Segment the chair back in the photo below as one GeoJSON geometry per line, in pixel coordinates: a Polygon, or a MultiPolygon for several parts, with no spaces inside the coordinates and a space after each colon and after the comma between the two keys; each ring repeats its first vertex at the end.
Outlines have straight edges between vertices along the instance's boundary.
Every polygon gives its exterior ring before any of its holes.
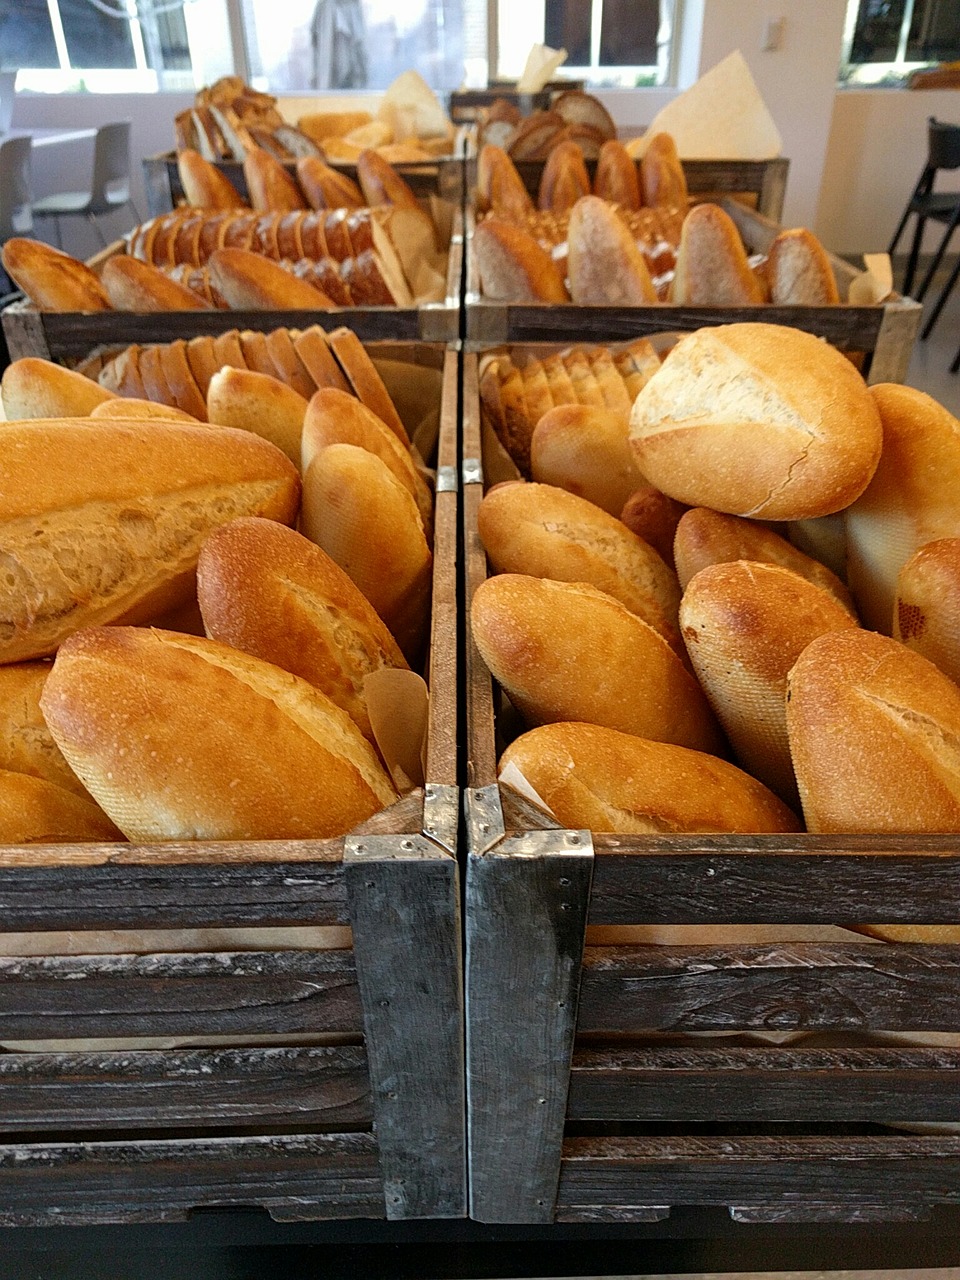
{"type": "Polygon", "coordinates": [[[97,130],[94,148],[93,176],[90,200],[87,211],[93,214],[107,213],[130,199],[130,121],[101,125],[97,130]]]}
{"type": "Polygon", "coordinates": [[[928,166],[933,169],[953,169],[960,168],[960,125],[951,124],[937,121],[933,116],[928,118],[928,166]]]}
{"type": "Polygon", "coordinates": [[[0,243],[16,236],[29,235],[33,230],[33,219],[31,209],[32,192],[31,173],[31,137],[13,137],[0,143],[0,243]]]}

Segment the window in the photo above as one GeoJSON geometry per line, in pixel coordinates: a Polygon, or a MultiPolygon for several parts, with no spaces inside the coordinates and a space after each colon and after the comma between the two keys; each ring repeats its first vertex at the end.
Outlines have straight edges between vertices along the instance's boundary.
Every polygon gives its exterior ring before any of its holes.
{"type": "Polygon", "coordinates": [[[955,0],[849,0],[840,78],[842,82],[861,85],[902,83],[910,72],[933,64],[960,59],[960,7],[955,0]]]}

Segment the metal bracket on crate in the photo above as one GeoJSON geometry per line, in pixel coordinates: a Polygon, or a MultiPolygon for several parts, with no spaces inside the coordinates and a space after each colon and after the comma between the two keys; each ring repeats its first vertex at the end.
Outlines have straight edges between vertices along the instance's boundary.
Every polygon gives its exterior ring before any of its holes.
{"type": "Polygon", "coordinates": [[[458,488],[458,481],[456,467],[447,465],[439,467],[437,471],[435,490],[437,493],[446,492],[456,492],[458,488]]]}
{"type": "Polygon", "coordinates": [[[462,485],[483,484],[483,472],[481,459],[477,458],[464,458],[462,462],[462,485]]]}
{"type": "Polygon", "coordinates": [[[423,811],[423,834],[451,854],[456,855],[459,818],[459,788],[455,786],[429,783],[425,785],[423,811]]]}
{"type": "Polygon", "coordinates": [[[466,1211],[465,1112],[463,1093],[463,990],[459,877],[456,857],[422,834],[350,837],[345,841],[343,860],[358,986],[360,991],[375,1124],[384,1186],[385,1211],[387,1219],[464,1217],[466,1211]]]}
{"type": "Polygon", "coordinates": [[[504,839],[505,831],[499,788],[496,783],[482,788],[467,788],[464,792],[464,804],[467,834],[467,847],[471,856],[485,854],[504,839]]]}

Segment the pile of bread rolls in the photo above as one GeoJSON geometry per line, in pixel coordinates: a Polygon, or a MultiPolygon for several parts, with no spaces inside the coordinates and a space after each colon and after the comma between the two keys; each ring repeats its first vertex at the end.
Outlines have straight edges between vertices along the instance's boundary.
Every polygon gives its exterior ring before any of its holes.
{"type": "Polygon", "coordinates": [[[376,743],[365,681],[382,669],[421,665],[427,636],[431,569],[432,488],[377,369],[359,344],[314,330],[308,335],[258,335],[260,356],[273,352],[274,375],[231,366],[211,351],[197,417],[151,399],[125,398],[81,374],[35,358],[13,362],[0,383],[5,418],[0,444],[4,572],[0,581],[0,843],[327,838],[345,833],[397,798],[398,788],[376,743]]]}
{"type": "Polygon", "coordinates": [[[551,408],[537,421],[529,443],[529,478],[494,485],[479,507],[479,533],[494,574],[475,593],[470,614],[475,644],[526,729],[502,753],[501,778],[534,792],[565,826],[617,832],[957,832],[960,825],[960,421],[922,392],[899,385],[868,386],[847,359],[816,337],[782,326],[736,323],[686,334],[648,376],[629,409],[581,404],[551,408]]]}
{"type": "Polygon", "coordinates": [[[483,216],[475,231],[474,246],[482,296],[489,300],[631,306],[659,304],[728,306],[840,304],[839,292],[828,255],[810,231],[800,228],[781,231],[765,255],[751,259],[732,218],[720,207],[707,201],[690,207],[685,179],[673,139],[660,133],[652,139],[640,166],[615,139],[603,144],[592,182],[578,146],[563,142],[552,151],[542,174],[536,207],[508,154],[492,145],[484,146],[478,161],[477,209],[483,216]]]}
{"type": "Polygon", "coordinates": [[[515,160],[544,160],[560,143],[573,142],[587,158],[596,158],[605,142],[616,137],[616,126],[608,111],[596,96],[572,89],[558,94],[553,100],[549,109],[536,111],[525,117],[517,106],[502,98],[496,99],[483,113],[479,121],[480,144],[491,143],[504,149],[515,160]]]}

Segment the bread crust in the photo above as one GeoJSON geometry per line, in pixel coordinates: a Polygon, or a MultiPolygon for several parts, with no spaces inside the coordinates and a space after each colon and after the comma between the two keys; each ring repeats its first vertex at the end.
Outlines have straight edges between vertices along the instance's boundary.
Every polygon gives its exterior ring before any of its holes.
{"type": "Polygon", "coordinates": [[[474,235],[474,248],[479,269],[482,293],[489,298],[509,301],[561,303],[569,300],[562,275],[551,257],[528,232],[501,219],[488,217],[479,224],[474,235]]]}
{"type": "Polygon", "coordinates": [[[114,394],[83,374],[37,357],[24,357],[10,363],[4,371],[0,383],[0,400],[6,420],[34,418],[78,417],[87,416],[99,403],[117,398],[114,394]]]}
{"type": "Polygon", "coordinates": [[[576,304],[590,305],[649,306],[659,302],[646,261],[627,227],[611,203],[589,194],[577,201],[571,210],[568,234],[568,269],[571,297],[576,304]]]}
{"type": "Polygon", "coordinates": [[[243,199],[224,174],[195,150],[185,149],[178,152],[177,160],[178,172],[187,202],[194,207],[215,210],[226,210],[246,207],[243,199]]]}
{"type": "Polygon", "coordinates": [[[92,312],[112,309],[110,301],[96,274],[82,262],[44,243],[23,237],[14,237],[4,242],[0,255],[4,267],[10,277],[30,299],[38,310],[92,312]]]}

